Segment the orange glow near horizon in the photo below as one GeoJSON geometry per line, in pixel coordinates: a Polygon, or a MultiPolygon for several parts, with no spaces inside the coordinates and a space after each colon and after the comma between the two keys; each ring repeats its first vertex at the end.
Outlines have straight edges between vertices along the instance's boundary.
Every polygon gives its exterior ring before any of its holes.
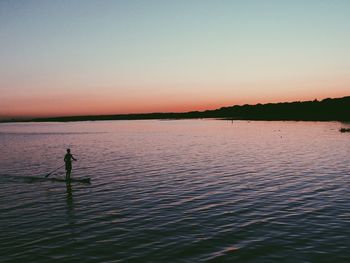
{"type": "MultiPolygon", "coordinates": [[[[48,84],[44,83],[40,86],[27,87],[22,83],[16,84],[21,89],[27,88],[32,91],[12,94],[4,92],[0,106],[0,118],[73,116],[86,115],[107,115],[164,112],[182,112],[211,110],[235,105],[300,101],[305,101],[317,99],[334,98],[349,96],[350,77],[339,74],[332,75],[292,78],[277,76],[264,76],[248,81],[239,80],[214,84],[213,80],[207,84],[203,79],[194,84],[180,85],[165,83],[148,83],[143,85],[136,82],[131,82],[123,88],[105,83],[101,80],[83,89],[85,82],[74,83],[56,82],[50,90],[45,88],[48,84]]],[[[8,86],[13,86],[15,82],[7,83],[8,86]]],[[[117,84],[118,80],[110,80],[117,84]]]]}
{"type": "Polygon", "coordinates": [[[247,95],[235,98],[233,97],[207,98],[209,97],[195,99],[191,97],[183,98],[176,97],[151,101],[149,97],[145,102],[142,98],[131,100],[120,100],[113,98],[97,98],[73,99],[67,100],[62,98],[48,99],[42,98],[22,99],[19,105],[17,103],[16,107],[2,108],[1,117],[45,117],[68,116],[97,115],[131,114],[138,113],[171,112],[180,112],[199,111],[212,110],[224,107],[247,104],[287,102],[298,101],[307,101],[316,99],[320,100],[331,97],[332,98],[342,97],[350,95],[345,92],[334,93],[325,91],[319,94],[314,93],[306,94],[302,97],[292,94],[276,97],[271,94],[257,98],[247,95]]]}

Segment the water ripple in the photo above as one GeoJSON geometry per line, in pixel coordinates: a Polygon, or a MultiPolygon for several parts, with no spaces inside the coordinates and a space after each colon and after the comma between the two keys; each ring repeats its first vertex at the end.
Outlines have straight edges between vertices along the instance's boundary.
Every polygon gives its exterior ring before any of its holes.
{"type": "MultiPolygon", "coordinates": [[[[286,122],[252,122],[238,121],[233,125],[229,122],[213,120],[173,121],[169,122],[147,121],[81,123],[13,124],[0,125],[0,142],[3,147],[0,159],[0,232],[0,262],[252,262],[348,262],[350,257],[348,250],[350,231],[350,169],[348,160],[350,141],[348,135],[338,133],[338,123],[286,122]],[[72,183],[69,187],[63,182],[44,179],[44,175],[62,162],[62,153],[69,146],[78,157],[73,170],[73,177],[91,177],[91,184],[72,183]]],[[[63,177],[65,172],[61,169],[49,177],[63,177]]]]}

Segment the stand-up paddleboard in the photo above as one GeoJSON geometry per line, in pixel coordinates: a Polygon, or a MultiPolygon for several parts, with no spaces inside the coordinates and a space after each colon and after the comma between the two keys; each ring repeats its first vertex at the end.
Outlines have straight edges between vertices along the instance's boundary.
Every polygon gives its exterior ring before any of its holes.
{"type": "Polygon", "coordinates": [[[75,178],[73,177],[69,179],[71,180],[67,180],[64,178],[57,178],[53,177],[51,178],[47,178],[47,180],[55,181],[60,182],[71,182],[86,183],[90,184],[91,179],[89,177],[81,178],[75,178]]]}
{"type": "MultiPolygon", "coordinates": [[[[6,180],[18,180],[30,183],[39,182],[51,181],[54,182],[63,182],[70,183],[67,181],[66,181],[65,177],[53,177],[47,178],[43,177],[27,176],[10,176],[6,178],[8,179],[6,180]]],[[[71,177],[70,182],[72,183],[81,183],[90,184],[91,182],[91,178],[89,177],[71,177]]]]}

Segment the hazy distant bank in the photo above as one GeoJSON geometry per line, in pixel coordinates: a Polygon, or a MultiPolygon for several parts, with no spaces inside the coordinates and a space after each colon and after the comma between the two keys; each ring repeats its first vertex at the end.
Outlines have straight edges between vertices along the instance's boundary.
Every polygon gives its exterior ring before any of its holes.
{"type": "Polygon", "coordinates": [[[274,103],[250,105],[239,105],[228,107],[224,107],[215,110],[197,111],[178,113],[159,113],[137,114],[102,115],[80,116],[36,118],[27,120],[14,119],[0,121],[3,122],[17,122],[21,121],[30,122],[57,122],[80,121],[120,120],[135,120],[158,119],[183,119],[206,118],[220,118],[236,120],[290,120],[313,121],[350,121],[350,96],[331,99],[329,98],[320,101],[316,100],[312,101],[274,103]]]}

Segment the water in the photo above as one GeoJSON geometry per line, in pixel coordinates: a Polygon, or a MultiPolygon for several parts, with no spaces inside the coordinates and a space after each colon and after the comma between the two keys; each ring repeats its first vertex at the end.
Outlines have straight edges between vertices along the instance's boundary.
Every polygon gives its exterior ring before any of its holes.
{"type": "MultiPolygon", "coordinates": [[[[350,262],[350,134],[338,132],[342,124],[335,122],[262,122],[207,120],[179,120],[175,121],[119,121],[101,122],[0,124],[0,234],[0,262],[283,262],[350,262]],[[61,165],[67,146],[79,161],[73,164],[73,177],[91,177],[91,184],[74,183],[69,187],[63,182],[38,179],[61,165]]],[[[60,178],[64,175],[63,168],[49,177],[60,178]]]]}

